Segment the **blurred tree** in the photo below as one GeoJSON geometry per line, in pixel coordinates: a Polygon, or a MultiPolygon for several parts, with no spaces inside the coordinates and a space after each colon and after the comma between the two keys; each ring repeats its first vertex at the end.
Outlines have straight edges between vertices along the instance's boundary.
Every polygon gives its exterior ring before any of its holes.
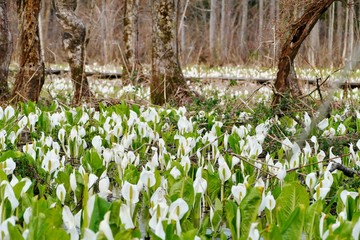
{"type": "Polygon", "coordinates": [[[38,19],[41,6],[41,0],[18,0],[18,10],[20,35],[19,42],[20,51],[19,70],[14,85],[12,101],[16,102],[21,101],[38,101],[41,89],[45,80],[45,69],[43,60],[41,55],[41,51],[39,35],[39,28],[38,19]]]}
{"type": "Polygon", "coordinates": [[[57,18],[63,30],[63,46],[67,56],[71,72],[71,77],[74,87],[73,104],[79,104],[82,98],[87,99],[91,98],[92,94],[90,90],[88,81],[84,72],[85,50],[86,27],[85,26],[81,19],[80,19],[75,15],[75,11],[77,7],[77,0],[53,0],[54,5],[57,18]]]}
{"type": "Polygon", "coordinates": [[[210,64],[215,64],[217,61],[217,55],[218,57],[217,48],[217,38],[218,34],[217,29],[217,23],[218,7],[217,5],[218,1],[216,0],[211,0],[210,18],[209,23],[209,40],[210,60],[210,64]]]}
{"type": "Polygon", "coordinates": [[[9,28],[9,23],[7,15],[8,11],[8,7],[7,5],[8,0],[0,0],[0,100],[8,99],[10,95],[7,79],[9,70],[9,66],[11,58],[12,50],[12,40],[9,28]]]}
{"type": "Polygon", "coordinates": [[[302,93],[299,82],[296,76],[294,68],[294,60],[303,42],[310,33],[313,28],[319,19],[322,15],[331,5],[335,0],[325,0],[321,1],[316,1],[309,3],[308,8],[304,12],[302,16],[292,24],[287,38],[283,44],[282,47],[279,58],[277,76],[275,82],[275,92],[272,105],[274,106],[278,104],[282,96],[286,93],[290,94],[293,98],[299,97],[302,93]]]}
{"type": "Polygon", "coordinates": [[[139,0],[125,0],[125,5],[124,28],[124,32],[123,36],[125,45],[125,55],[124,64],[123,79],[124,83],[136,82],[138,81],[132,81],[139,77],[140,64],[138,54],[138,37],[139,33],[138,22],[139,0]]]}
{"type": "Polygon", "coordinates": [[[239,34],[239,45],[240,55],[244,62],[246,61],[247,56],[248,52],[247,45],[247,39],[248,11],[248,0],[242,0],[241,2],[242,6],[241,11],[241,22],[239,34]]]}
{"type": "Polygon", "coordinates": [[[161,105],[168,102],[172,102],[181,105],[188,103],[191,99],[191,93],[183,76],[175,49],[176,31],[174,27],[175,14],[174,1],[172,0],[152,0],[152,17],[153,21],[152,26],[152,76],[150,88],[151,94],[151,100],[153,104],[161,105]]]}

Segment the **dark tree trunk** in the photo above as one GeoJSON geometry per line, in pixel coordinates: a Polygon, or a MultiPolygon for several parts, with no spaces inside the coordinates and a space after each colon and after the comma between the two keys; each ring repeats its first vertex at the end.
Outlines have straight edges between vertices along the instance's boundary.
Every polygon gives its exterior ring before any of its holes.
{"type": "Polygon", "coordinates": [[[174,0],[153,0],[153,4],[152,15],[153,19],[152,34],[152,66],[151,95],[151,100],[153,104],[161,105],[167,102],[175,103],[181,105],[188,103],[191,99],[191,93],[183,76],[175,49],[175,43],[176,39],[175,37],[176,31],[174,21],[175,19],[174,0]]]}
{"type": "Polygon", "coordinates": [[[305,10],[303,15],[293,24],[292,24],[289,36],[286,40],[282,47],[279,59],[277,77],[275,81],[275,90],[276,90],[273,101],[273,106],[278,104],[282,95],[286,93],[290,94],[291,96],[295,98],[301,95],[302,93],[299,82],[296,76],[294,69],[294,60],[303,42],[310,33],[314,26],[322,15],[331,5],[335,0],[323,0],[319,1],[316,1],[310,4],[307,10],[305,10]]]}
{"type": "Polygon", "coordinates": [[[45,69],[43,60],[41,56],[41,48],[40,44],[38,18],[41,6],[41,0],[20,0],[18,3],[18,10],[20,29],[20,53],[19,72],[16,77],[13,92],[13,96],[12,101],[16,102],[21,101],[38,101],[41,89],[45,80],[45,69]]]}
{"type": "Polygon", "coordinates": [[[77,7],[77,0],[53,0],[53,2],[58,20],[64,32],[63,35],[63,46],[68,58],[74,90],[73,104],[79,104],[82,98],[87,99],[91,98],[92,94],[90,90],[88,81],[84,73],[85,49],[86,28],[83,22],[76,16],[74,12],[77,7]]]}
{"type": "Polygon", "coordinates": [[[9,29],[9,23],[7,15],[8,9],[7,4],[8,0],[0,0],[0,100],[5,100],[9,98],[10,94],[7,79],[9,70],[9,66],[12,52],[12,42],[11,35],[9,29]]]}
{"type": "Polygon", "coordinates": [[[124,37],[125,48],[124,71],[123,81],[125,84],[132,83],[136,83],[139,75],[140,67],[138,56],[138,20],[139,0],[126,0],[125,3],[124,29],[124,37]]]}

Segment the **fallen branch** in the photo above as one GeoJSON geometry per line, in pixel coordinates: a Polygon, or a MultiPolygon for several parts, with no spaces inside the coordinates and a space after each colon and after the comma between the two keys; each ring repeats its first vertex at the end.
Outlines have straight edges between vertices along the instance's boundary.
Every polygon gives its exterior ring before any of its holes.
{"type": "Polygon", "coordinates": [[[331,169],[328,171],[332,172],[336,170],[339,170],[343,172],[345,176],[352,177],[355,175],[359,175],[359,172],[356,171],[352,169],[347,167],[342,164],[336,162],[332,162],[331,169]]]}

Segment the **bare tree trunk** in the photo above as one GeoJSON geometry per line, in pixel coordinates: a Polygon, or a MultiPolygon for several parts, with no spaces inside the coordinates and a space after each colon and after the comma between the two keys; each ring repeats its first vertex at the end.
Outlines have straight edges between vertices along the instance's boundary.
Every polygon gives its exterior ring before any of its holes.
{"type": "Polygon", "coordinates": [[[220,49],[221,55],[221,61],[223,65],[226,60],[227,60],[228,52],[229,29],[229,1],[227,0],[222,0],[221,13],[220,32],[220,43],[221,51],[220,49]]]}
{"type": "Polygon", "coordinates": [[[247,35],[247,31],[248,11],[248,0],[242,0],[241,3],[242,3],[241,18],[240,37],[239,41],[241,42],[239,43],[240,49],[240,55],[243,60],[244,61],[245,61],[247,53],[246,51],[247,35]]]}
{"type": "Polygon", "coordinates": [[[277,29],[277,23],[276,4],[276,0],[270,0],[270,23],[273,39],[272,38],[273,43],[272,50],[272,67],[275,67],[276,60],[277,46],[277,33],[276,35],[277,29]]]}
{"type": "Polygon", "coordinates": [[[79,104],[82,98],[87,99],[91,98],[92,94],[90,90],[88,81],[84,73],[85,50],[85,46],[86,28],[83,22],[75,15],[75,11],[77,7],[77,0],[53,0],[53,2],[58,20],[64,32],[63,35],[63,45],[64,49],[67,54],[69,64],[71,71],[71,76],[74,87],[74,91],[73,104],[79,104]]]}
{"type": "Polygon", "coordinates": [[[186,65],[187,61],[187,57],[186,59],[187,52],[186,39],[185,22],[185,18],[187,9],[189,2],[189,0],[181,0],[181,8],[182,12],[180,17],[179,30],[178,30],[180,33],[180,54],[182,61],[183,65],[185,63],[186,65]]]}
{"type": "Polygon", "coordinates": [[[347,52],[348,46],[349,24],[349,9],[350,8],[346,7],[345,25],[345,29],[344,36],[342,42],[343,40],[343,46],[342,59],[342,63],[345,64],[346,64],[347,60],[347,52]]]}
{"type": "Polygon", "coordinates": [[[342,53],[343,43],[342,45],[343,37],[343,28],[344,30],[343,22],[344,24],[343,17],[343,12],[342,1],[341,3],[340,1],[336,3],[336,39],[335,41],[337,50],[336,55],[338,56],[337,61],[343,62],[342,61],[342,53]]]}
{"type": "Polygon", "coordinates": [[[313,28],[310,34],[310,47],[308,50],[309,62],[314,68],[317,64],[316,53],[320,47],[320,35],[319,37],[320,31],[320,21],[318,21],[313,28]]]}
{"type": "Polygon", "coordinates": [[[329,15],[329,19],[328,36],[328,57],[329,55],[328,59],[330,64],[331,69],[332,68],[334,63],[333,58],[333,53],[334,43],[333,45],[334,37],[334,28],[335,10],[335,5],[332,5],[330,8],[329,15]]]}
{"type": "Polygon", "coordinates": [[[0,100],[4,100],[9,99],[10,93],[7,80],[8,76],[10,60],[11,60],[12,48],[12,41],[11,34],[9,28],[9,23],[7,15],[8,9],[7,4],[8,0],[0,0],[0,100]]]}
{"type": "Polygon", "coordinates": [[[258,33],[258,45],[261,50],[261,47],[263,39],[263,34],[264,28],[263,24],[264,16],[264,0],[259,0],[259,23],[258,28],[259,26],[258,33]]]}
{"type": "Polygon", "coordinates": [[[217,60],[217,50],[216,45],[217,37],[216,39],[217,33],[217,27],[216,29],[217,21],[217,0],[211,0],[211,10],[210,14],[209,33],[209,38],[210,56],[210,60],[211,64],[214,64],[217,60]]]}
{"type": "Polygon", "coordinates": [[[138,54],[138,35],[139,33],[138,22],[139,0],[126,0],[125,3],[124,31],[125,53],[124,76],[124,83],[137,82],[135,79],[139,74],[140,66],[138,54]]]}
{"type": "Polygon", "coordinates": [[[258,36],[259,46],[263,45],[262,44],[263,38],[264,22],[264,0],[259,0],[259,32],[258,36]]]}
{"type": "Polygon", "coordinates": [[[278,67],[277,77],[275,81],[275,93],[272,105],[274,106],[278,104],[283,94],[288,93],[295,98],[301,95],[302,93],[299,82],[294,73],[294,60],[303,42],[310,33],[313,28],[319,19],[322,15],[331,5],[335,0],[326,0],[318,2],[318,1],[309,4],[308,10],[305,10],[303,15],[296,22],[291,25],[291,30],[289,31],[289,35],[282,47],[279,60],[278,67]]]}
{"type": "Polygon", "coordinates": [[[347,61],[351,70],[353,67],[353,60],[354,42],[354,25],[355,13],[354,2],[353,0],[349,0],[348,2],[349,20],[349,26],[348,24],[349,31],[348,29],[349,36],[348,41],[349,39],[347,54],[347,61]]]}
{"type": "Polygon", "coordinates": [[[150,88],[151,94],[151,100],[153,104],[161,105],[168,102],[172,102],[181,105],[188,103],[190,101],[191,93],[182,74],[175,48],[175,43],[176,39],[175,35],[177,31],[174,28],[175,12],[173,0],[152,0],[152,16],[153,20],[152,27],[152,76],[150,88]]]}
{"type": "Polygon", "coordinates": [[[102,46],[103,56],[103,63],[105,66],[108,62],[108,39],[107,41],[108,37],[107,20],[106,14],[107,8],[107,2],[106,0],[102,0],[101,9],[101,29],[103,48],[102,46]]]}
{"type": "Polygon", "coordinates": [[[43,60],[41,56],[41,51],[39,35],[39,24],[38,20],[41,6],[41,0],[20,0],[18,3],[18,9],[20,29],[20,42],[19,46],[21,47],[19,66],[19,72],[16,77],[13,92],[13,96],[12,101],[16,102],[21,101],[38,101],[41,89],[45,80],[45,69],[43,60]]]}

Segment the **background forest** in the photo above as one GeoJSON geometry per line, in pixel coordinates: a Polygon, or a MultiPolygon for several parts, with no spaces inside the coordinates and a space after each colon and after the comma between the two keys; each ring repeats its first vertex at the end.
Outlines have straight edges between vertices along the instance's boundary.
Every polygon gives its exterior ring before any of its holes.
{"type": "MultiPolygon", "coordinates": [[[[180,60],[182,66],[193,64],[224,65],[241,65],[276,66],[278,54],[281,42],[286,37],[284,34],[291,23],[297,19],[313,0],[177,0],[178,27],[178,41],[180,48],[180,60]]],[[[302,67],[337,67],[342,65],[351,57],[354,47],[360,40],[359,18],[360,14],[360,1],[336,1],[316,24],[309,37],[302,46],[299,52],[296,64],[302,67]]],[[[124,14],[124,1],[114,0],[79,0],[76,12],[81,19],[86,23],[88,35],[87,56],[87,63],[110,64],[121,65],[124,51],[123,36],[124,14]]],[[[45,59],[45,63],[53,63],[66,62],[61,44],[61,30],[50,1],[43,1],[43,6],[41,10],[41,21],[45,59]]],[[[138,51],[140,63],[151,63],[151,2],[147,0],[139,0],[139,18],[138,51]]],[[[17,39],[17,26],[16,1],[10,1],[9,19],[13,35],[13,39],[17,39]]],[[[16,61],[19,49],[15,47],[13,57],[16,61]]]]}

